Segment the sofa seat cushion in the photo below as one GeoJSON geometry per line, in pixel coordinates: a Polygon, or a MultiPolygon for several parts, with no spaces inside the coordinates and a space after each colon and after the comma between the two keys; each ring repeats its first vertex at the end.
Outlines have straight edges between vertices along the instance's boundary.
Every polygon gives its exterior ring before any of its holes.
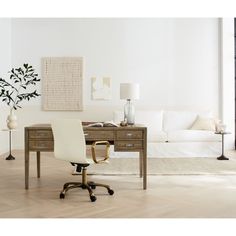
{"type": "Polygon", "coordinates": [[[216,142],[221,141],[221,135],[218,135],[213,132],[215,131],[199,130],[178,130],[174,131],[170,131],[167,133],[168,137],[168,142],[216,142]]]}
{"type": "Polygon", "coordinates": [[[147,133],[148,131],[147,136],[147,142],[166,142],[168,141],[168,137],[166,132],[162,131],[158,131],[157,133],[150,133],[148,128],[147,133]]]}

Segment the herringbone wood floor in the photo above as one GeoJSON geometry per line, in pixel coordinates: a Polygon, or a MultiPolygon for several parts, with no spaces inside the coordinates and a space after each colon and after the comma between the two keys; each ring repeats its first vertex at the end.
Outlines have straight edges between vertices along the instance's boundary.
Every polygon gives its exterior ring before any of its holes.
{"type": "Polygon", "coordinates": [[[11,161],[5,161],[5,155],[0,157],[0,217],[3,218],[145,218],[149,217],[162,218],[172,218],[179,217],[183,218],[194,217],[208,218],[219,217],[236,217],[236,176],[148,176],[148,190],[142,190],[142,180],[137,176],[132,175],[116,176],[102,176],[94,175],[89,177],[90,180],[94,180],[98,182],[110,184],[115,191],[114,196],[109,196],[105,190],[101,188],[94,190],[98,201],[91,203],[86,190],[75,189],[68,192],[65,199],[59,199],[59,193],[63,184],[68,181],[76,181],[80,179],[80,176],[71,176],[72,168],[68,163],[56,160],[50,155],[46,155],[42,154],[41,178],[37,180],[36,173],[36,166],[35,155],[31,153],[30,178],[30,186],[29,190],[24,190],[24,160],[22,151],[13,152],[17,160],[11,161]]]}

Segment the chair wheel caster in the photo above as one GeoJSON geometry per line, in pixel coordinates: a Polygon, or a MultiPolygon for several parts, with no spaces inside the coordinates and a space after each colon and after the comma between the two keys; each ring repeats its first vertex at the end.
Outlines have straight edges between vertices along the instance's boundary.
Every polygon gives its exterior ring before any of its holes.
{"type": "Polygon", "coordinates": [[[60,195],[60,199],[64,199],[65,198],[65,194],[61,192],[60,195]]]}
{"type": "Polygon", "coordinates": [[[108,192],[111,196],[112,195],[114,194],[114,191],[111,189],[109,189],[108,192]]]}
{"type": "Polygon", "coordinates": [[[92,195],[90,196],[91,202],[95,202],[97,198],[95,197],[97,196],[92,195]]]}
{"type": "Polygon", "coordinates": [[[95,182],[91,181],[87,183],[89,184],[87,185],[89,185],[91,189],[96,189],[96,187],[95,182]]]}

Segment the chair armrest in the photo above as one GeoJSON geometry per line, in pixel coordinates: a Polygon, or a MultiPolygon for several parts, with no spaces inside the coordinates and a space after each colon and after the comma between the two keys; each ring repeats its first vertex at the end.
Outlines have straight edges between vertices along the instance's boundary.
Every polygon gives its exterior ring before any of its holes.
{"type": "Polygon", "coordinates": [[[105,162],[109,157],[109,155],[110,143],[107,141],[96,141],[94,142],[93,142],[91,147],[92,151],[92,158],[94,162],[98,164],[99,163],[105,162]],[[96,157],[96,145],[98,144],[105,144],[106,146],[105,158],[100,160],[97,160],[96,157]]]}

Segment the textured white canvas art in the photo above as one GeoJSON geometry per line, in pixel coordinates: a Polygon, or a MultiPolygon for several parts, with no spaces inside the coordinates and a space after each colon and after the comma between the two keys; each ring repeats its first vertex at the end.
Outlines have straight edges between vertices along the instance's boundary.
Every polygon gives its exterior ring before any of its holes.
{"type": "Polygon", "coordinates": [[[101,78],[92,77],[91,79],[92,93],[92,99],[95,100],[110,100],[111,98],[111,79],[109,77],[105,77],[101,78]]]}
{"type": "Polygon", "coordinates": [[[43,110],[59,110],[70,111],[83,110],[82,91],[83,69],[83,58],[79,57],[48,57],[46,58],[42,58],[42,74],[43,94],[42,92],[43,100],[43,110]]]}

